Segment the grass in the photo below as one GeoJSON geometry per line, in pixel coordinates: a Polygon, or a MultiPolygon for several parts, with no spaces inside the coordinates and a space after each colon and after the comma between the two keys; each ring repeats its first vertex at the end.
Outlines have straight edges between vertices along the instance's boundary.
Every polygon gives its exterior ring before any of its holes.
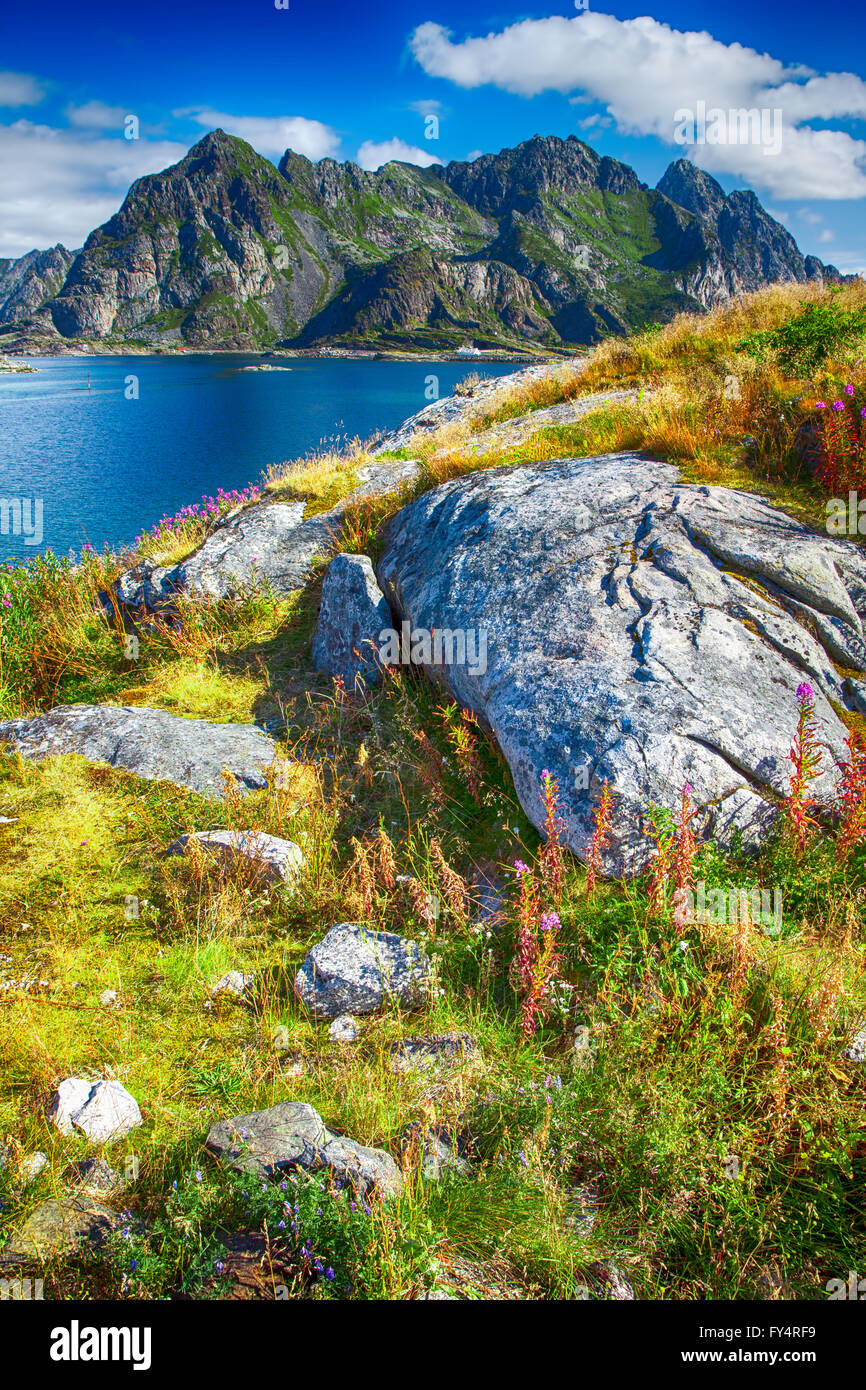
{"type": "MultiPolygon", "coordinates": [[[[558,981],[536,1030],[526,1035],[514,965],[519,931],[518,858],[544,882],[547,853],[519,807],[504,759],[479,728],[424,681],[400,670],[364,698],[351,697],[309,667],[320,582],[285,598],[254,582],[232,603],[181,606],[179,626],[145,622],[134,662],[97,604],[123,559],[89,554],[78,567],[46,558],[1,574],[0,688],[4,718],[70,701],[124,701],[227,722],[275,721],[286,775],[266,791],[216,802],[74,758],[0,760],[0,872],[0,1126],[10,1157],[0,1176],[0,1246],[46,1196],[64,1191],[71,1163],[93,1151],[49,1126],[44,1105],[58,1081],[73,1073],[117,1077],[140,1102],[145,1124],[105,1154],[117,1170],[134,1157],[138,1171],[121,1198],[136,1220],[104,1261],[52,1260],[45,1274],[49,1297],[221,1298],[236,1290],[237,1240],[268,1240],[273,1260],[261,1297],[408,1299],[434,1287],[476,1298],[560,1298],[597,1284],[599,1260],[613,1259],[641,1297],[682,1300],[825,1296],[825,1284],[866,1261],[864,1073],[839,1055],[866,1010],[864,955],[865,849],[839,855],[833,826],[820,827],[798,859],[782,830],[757,858],[702,846],[692,868],[709,888],[780,887],[785,907],[782,935],[700,923],[676,931],[670,889],[658,896],[647,879],[587,886],[585,870],[571,859],[545,901],[560,917],[558,981]],[[332,1128],[400,1155],[409,1124],[460,1124],[469,1134],[471,1173],[434,1182],[422,1178],[410,1144],[402,1195],[364,1204],[302,1175],[262,1186],[218,1167],[202,1147],[211,1122],[287,1099],[311,1102],[332,1128]],[[305,952],[332,923],[355,919],[420,941],[432,958],[436,984],[422,1010],[365,1017],[357,1045],[340,1046],[300,1008],[291,983],[305,952]],[[165,858],[164,850],[180,833],[229,825],[287,836],[304,849],[305,872],[292,888],[267,887],[253,872],[199,855],[165,858]],[[388,1048],[408,1033],[469,1031],[482,1055],[435,1077],[391,1070],[388,1048]],[[476,870],[498,873],[506,900],[500,924],[477,922],[476,870]],[[212,984],[231,968],[255,978],[249,1004],[211,1000],[212,984]],[[51,1164],[30,1188],[19,1182],[19,1161],[41,1149],[51,1164]],[[598,1213],[591,1231],[576,1223],[587,1188],[597,1189],[598,1213]],[[117,991],[117,1008],[99,1003],[105,989],[117,991]]],[[[817,291],[771,290],[708,316],[599,346],[580,375],[569,367],[473,421],[419,441],[423,488],[478,467],[636,447],[678,460],[686,476],[759,489],[817,524],[824,497],[793,453],[792,440],[824,372],[862,380],[856,352],[799,381],[735,348],[746,335],[778,327],[817,291]],[[472,452],[481,429],[559,400],[629,384],[652,392],[487,452],[472,452]],[[736,367],[742,394],[731,402],[722,389],[736,367]]],[[[265,489],[325,511],[353,488],[366,455],[358,444],[275,471],[265,489]]],[[[341,544],[376,555],[383,523],[407,494],[349,508],[341,544]]]]}

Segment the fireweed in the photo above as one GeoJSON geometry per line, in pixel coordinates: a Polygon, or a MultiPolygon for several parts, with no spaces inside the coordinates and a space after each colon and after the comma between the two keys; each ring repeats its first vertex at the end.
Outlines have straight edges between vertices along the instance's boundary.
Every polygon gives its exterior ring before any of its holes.
{"type": "Polygon", "coordinates": [[[793,768],[790,790],[786,805],[786,816],[788,840],[797,857],[801,857],[814,832],[815,823],[810,809],[818,803],[810,792],[810,784],[818,775],[821,768],[821,751],[817,741],[817,729],[814,704],[814,692],[810,684],[803,682],[797,688],[798,716],[797,732],[789,756],[793,768]]]}
{"type": "Polygon", "coordinates": [[[612,827],[613,791],[605,778],[599,801],[594,812],[594,829],[587,861],[585,891],[588,897],[594,890],[597,876],[601,868],[603,851],[610,839],[612,827]]]}
{"type": "Polygon", "coordinates": [[[521,860],[516,860],[515,869],[520,885],[517,945],[515,960],[516,981],[521,1000],[520,1014],[521,1030],[525,1039],[532,1036],[541,1020],[546,1017],[550,1007],[552,990],[558,977],[562,958],[558,950],[559,916],[554,912],[541,912],[539,885],[532,870],[521,860]]]}

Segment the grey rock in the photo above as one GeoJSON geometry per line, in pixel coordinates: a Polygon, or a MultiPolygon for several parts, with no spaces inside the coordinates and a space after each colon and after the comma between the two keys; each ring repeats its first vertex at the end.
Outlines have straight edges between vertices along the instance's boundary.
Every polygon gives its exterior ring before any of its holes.
{"type": "Polygon", "coordinates": [[[238,831],[222,829],[181,835],[167,850],[167,855],[184,855],[192,838],[205,850],[229,860],[246,859],[256,862],[260,866],[263,882],[291,882],[303,868],[303,855],[299,846],[294,842],[257,831],[238,831]]]}
{"type": "Polygon", "coordinates": [[[224,787],[221,775],[225,769],[236,778],[241,791],[264,788],[268,782],[267,770],[273,762],[276,744],[256,726],[214,723],[179,717],[160,710],[106,705],[71,705],[58,707],[46,714],[0,722],[0,745],[6,742],[11,750],[33,760],[76,753],[90,761],[107,763],[147,780],[167,780],[213,798],[222,798],[224,787]]]}
{"type": "MultiPolygon", "coordinates": [[[[120,577],[112,590],[123,608],[158,612],[170,608],[179,593],[207,602],[233,597],[252,584],[265,585],[276,594],[285,595],[302,588],[313,572],[316,564],[332,555],[348,510],[353,504],[401,489],[418,475],[418,465],[414,460],[370,465],[360,485],[330,511],[305,519],[306,502],[302,499],[285,501],[265,499],[224,514],[201,546],[179,564],[166,568],[146,559],[120,577]]],[[[103,596],[107,613],[111,610],[110,599],[103,596]]]]}
{"type": "Polygon", "coordinates": [[[480,1053],[476,1040],[468,1033],[451,1032],[442,1034],[410,1036],[392,1044],[389,1050],[389,1064],[392,1071],[405,1073],[458,1065],[468,1060],[473,1061],[479,1059],[480,1053]]]}
{"type": "Polygon", "coordinates": [[[53,1256],[86,1248],[95,1253],[102,1250],[112,1233],[123,1224],[123,1217],[97,1199],[81,1193],[59,1199],[50,1199],[40,1204],[0,1253],[0,1268],[37,1265],[46,1262],[53,1256]]]}
{"type": "Polygon", "coordinates": [[[356,682],[373,686],[382,680],[378,656],[381,632],[392,627],[391,611],[376,581],[371,562],[366,555],[339,554],[331,561],[324,579],[318,623],[312,646],[313,663],[316,669],[341,679],[348,690],[355,689],[356,682]]]}
{"type": "Polygon", "coordinates": [[[464,1176],[470,1172],[470,1165],[466,1156],[466,1136],[446,1124],[416,1122],[408,1127],[404,1134],[404,1145],[410,1151],[417,1150],[421,1177],[431,1181],[438,1181],[443,1175],[464,1176]]]}
{"type": "Polygon", "coordinates": [[[343,923],[331,928],[324,939],[309,951],[295,977],[295,990],[302,1001],[317,1017],[335,1018],[345,1013],[366,1014],[378,1011],[388,999],[408,1008],[420,1005],[430,970],[429,961],[419,946],[393,933],[368,930],[357,924],[343,923]]]}
{"type": "Polygon", "coordinates": [[[43,1151],[38,1151],[25,1157],[19,1165],[19,1171],[22,1182],[26,1185],[34,1183],[49,1164],[48,1156],[43,1151]]]}
{"type": "Polygon", "coordinates": [[[841,1053],[842,1057],[850,1061],[861,1065],[866,1063],[866,1024],[856,1032],[841,1053]]]}
{"type": "Polygon", "coordinates": [[[591,1274],[591,1284],[597,1294],[609,1301],[635,1301],[635,1294],[631,1284],[616,1264],[611,1260],[604,1260],[593,1266],[591,1274]]]}
{"type": "Polygon", "coordinates": [[[254,977],[237,970],[233,970],[226,973],[212,986],[209,993],[211,998],[228,995],[240,1000],[249,1000],[255,983],[254,977]]]}
{"type": "Polygon", "coordinates": [[[114,1080],[91,1080],[80,1078],[68,1078],[60,1084],[49,1109],[49,1117],[62,1134],[71,1135],[75,1128],[80,1129],[91,1142],[100,1144],[118,1139],[143,1123],[138,1103],[121,1084],[114,1080]]]}
{"type": "Polygon", "coordinates": [[[328,1030],[330,1038],[334,1041],[342,1043],[352,1043],[356,1041],[360,1031],[356,1020],[347,1014],[339,1017],[332,1022],[328,1030]]]}
{"type": "Polygon", "coordinates": [[[812,532],[751,494],[681,482],[677,468],[628,453],[474,473],[438,487],[413,501],[390,521],[378,577],[395,613],[414,628],[467,633],[467,660],[426,666],[429,675],[490,726],[508,762],[523,809],[539,830],[544,826],[541,774],[547,768],[558,782],[568,847],[585,859],[592,836],[594,808],[605,779],[616,792],[613,833],[603,863],[611,875],[641,870],[651,854],[642,821],[651,802],[676,811],[684,784],[691,784],[697,833],[728,846],[738,830],[748,845],[762,841],[776,817],[774,799],[788,793],[799,683],[812,684],[824,768],[813,789],[828,801],[834,791],[833,759],[843,756],[846,730],[829,703],[843,697],[826,645],[857,655],[863,644],[861,618],[866,612],[866,561],[854,545],[812,532]]]}
{"type": "Polygon", "coordinates": [[[86,1191],[97,1195],[115,1192],[124,1185],[123,1179],[110,1165],[103,1156],[75,1162],[72,1166],[73,1181],[86,1191]]]}
{"type": "Polygon", "coordinates": [[[350,1182],[365,1193],[375,1187],[384,1192],[397,1191],[400,1185],[399,1172],[393,1159],[385,1152],[358,1144],[350,1139],[335,1135],[326,1128],[318,1112],[304,1102],[283,1102],[268,1109],[219,1122],[210,1128],[206,1141],[206,1147],[221,1160],[241,1170],[263,1177],[272,1177],[286,1169],[299,1168],[312,1172],[325,1170],[342,1182],[350,1182]]]}

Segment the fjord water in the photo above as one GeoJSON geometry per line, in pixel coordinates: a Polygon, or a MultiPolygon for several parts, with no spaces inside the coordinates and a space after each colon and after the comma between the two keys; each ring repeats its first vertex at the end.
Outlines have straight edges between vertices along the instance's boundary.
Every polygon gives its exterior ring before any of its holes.
{"type": "Polygon", "coordinates": [[[410,362],[339,359],[280,359],[279,365],[291,370],[243,371],[263,359],[251,355],[184,355],[44,358],[30,360],[39,374],[0,375],[0,499],[43,499],[42,544],[26,544],[22,535],[0,534],[0,558],[24,559],[49,548],[60,556],[88,542],[97,549],[124,546],[163,516],[207,495],[256,483],[267,466],[303,456],[313,450],[392,428],[429,402],[431,388],[446,396],[471,371],[498,376],[516,370],[514,363],[410,362]]]}

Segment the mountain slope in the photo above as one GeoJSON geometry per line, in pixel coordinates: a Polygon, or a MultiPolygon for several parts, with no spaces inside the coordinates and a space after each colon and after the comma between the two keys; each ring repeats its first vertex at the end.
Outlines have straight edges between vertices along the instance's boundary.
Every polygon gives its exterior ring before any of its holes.
{"type": "Polygon", "coordinates": [[[92,233],[75,257],[61,247],[0,265],[0,342],[6,351],[58,351],[93,344],[112,351],[126,346],[258,349],[281,344],[455,348],[469,337],[482,347],[561,349],[697,308],[707,308],[772,281],[837,278],[839,273],[800,253],[793,239],[749,191],[726,194],[712,178],[683,159],[673,163],[653,191],[627,165],[600,155],[576,138],[534,137],[513,150],[425,170],[393,161],[374,174],[329,158],[314,163],[288,150],[276,168],[243,141],[217,130],[202,138],[178,164],[134,183],[117,215],[92,233]]]}

